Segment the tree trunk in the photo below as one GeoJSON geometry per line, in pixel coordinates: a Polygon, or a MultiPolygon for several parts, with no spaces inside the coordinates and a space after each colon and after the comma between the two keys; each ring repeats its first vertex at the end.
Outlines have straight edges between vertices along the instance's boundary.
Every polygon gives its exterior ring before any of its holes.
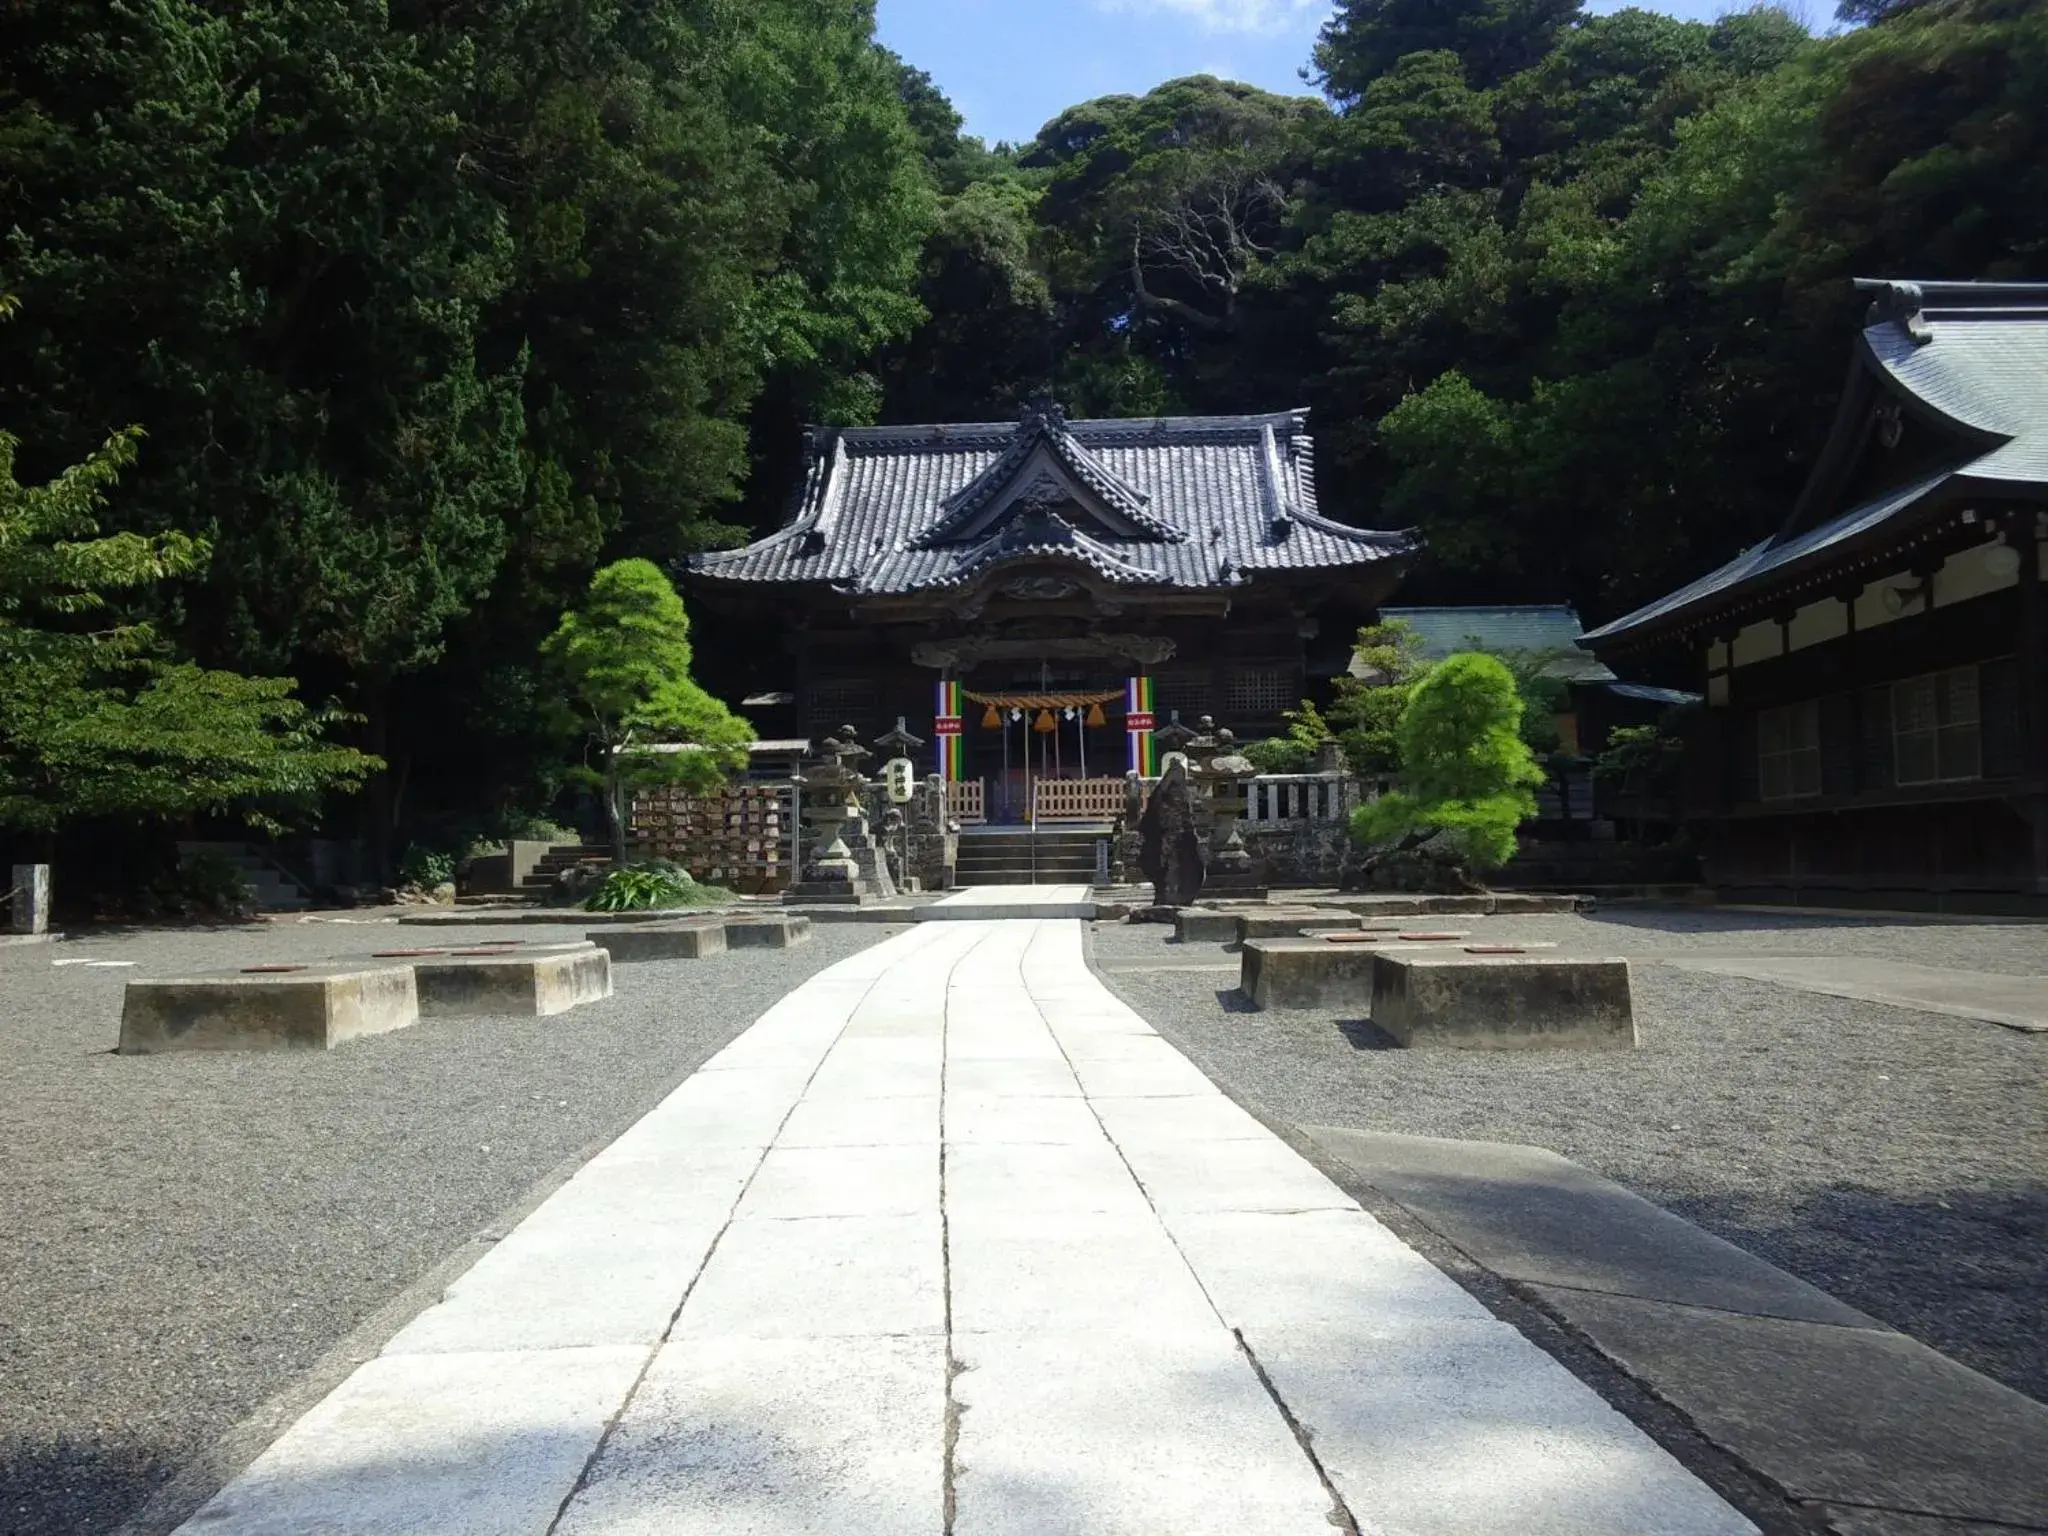
{"type": "Polygon", "coordinates": [[[395,799],[393,776],[389,767],[390,709],[390,676],[380,672],[365,680],[361,694],[364,723],[364,750],[386,763],[370,778],[366,787],[366,855],[373,878],[378,885],[391,885],[393,876],[391,854],[395,799]]]}
{"type": "Polygon", "coordinates": [[[607,769],[604,798],[611,839],[613,866],[623,868],[627,861],[626,847],[627,817],[624,803],[626,788],[623,782],[623,775],[615,766],[607,769]]]}

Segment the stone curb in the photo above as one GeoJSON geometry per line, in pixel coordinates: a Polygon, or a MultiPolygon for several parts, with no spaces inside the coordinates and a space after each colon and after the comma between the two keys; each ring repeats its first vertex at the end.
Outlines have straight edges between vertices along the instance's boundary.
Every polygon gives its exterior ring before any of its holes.
{"type": "Polygon", "coordinates": [[[1568,1159],[1541,1148],[1301,1126],[1287,1138],[1351,1193],[1364,1189],[1393,1204],[1683,1417],[1706,1442],[1785,1497],[1813,1528],[1854,1535],[1968,1536],[1989,1529],[2048,1531],[2048,1407],[1977,1373],[1568,1159]]]}

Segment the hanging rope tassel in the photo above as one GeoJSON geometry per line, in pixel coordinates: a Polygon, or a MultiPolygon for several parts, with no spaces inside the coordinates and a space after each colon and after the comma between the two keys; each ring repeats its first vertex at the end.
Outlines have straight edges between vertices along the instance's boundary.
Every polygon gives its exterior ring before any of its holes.
{"type": "Polygon", "coordinates": [[[1090,728],[1100,728],[1106,724],[1106,719],[1100,703],[1090,704],[1085,721],[1086,725],[1090,728]]]}
{"type": "Polygon", "coordinates": [[[1057,722],[1050,710],[1042,710],[1034,722],[1034,729],[1040,733],[1051,733],[1057,730],[1057,722]]]}
{"type": "Polygon", "coordinates": [[[983,729],[999,729],[1002,723],[998,708],[991,702],[986,707],[981,723],[983,729]]]}

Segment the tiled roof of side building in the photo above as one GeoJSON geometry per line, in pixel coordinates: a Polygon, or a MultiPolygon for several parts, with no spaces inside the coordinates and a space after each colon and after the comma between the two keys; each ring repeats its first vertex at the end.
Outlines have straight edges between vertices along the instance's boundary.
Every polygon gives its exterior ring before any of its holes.
{"type": "Polygon", "coordinates": [[[1312,447],[1304,411],[1252,416],[1072,421],[1040,404],[1020,422],[855,429],[820,436],[808,485],[793,520],[782,529],[744,548],[692,557],[689,569],[698,579],[745,584],[825,584],[854,595],[892,595],[960,585],[1002,565],[1046,560],[1073,563],[1115,583],[1194,589],[1234,587],[1264,572],[1309,571],[1365,565],[1409,555],[1418,546],[1414,533],[1362,530],[1324,518],[1317,509],[1312,447]],[[1053,493],[1031,496],[1033,476],[1058,482],[1053,493]]]}
{"type": "Polygon", "coordinates": [[[1957,436],[1956,457],[1947,467],[1887,490],[1811,528],[1757,544],[1705,576],[1585,635],[1590,643],[1704,617],[1753,587],[1778,585],[1839,559],[1851,546],[1887,537],[1886,527],[1944,491],[2014,492],[2024,488],[2048,492],[2048,283],[1927,283],[1887,280],[1858,283],[1877,298],[1858,344],[1887,387],[1915,407],[1946,422],[1957,436]]]}
{"type": "Polygon", "coordinates": [[[1415,631],[1428,658],[1436,659],[1474,647],[1492,653],[1515,652],[1553,655],[1550,674],[1578,681],[1610,680],[1615,674],[1577,646],[1583,623],[1571,605],[1495,605],[1491,606],[1381,607],[1382,621],[1401,621],[1415,631]]]}

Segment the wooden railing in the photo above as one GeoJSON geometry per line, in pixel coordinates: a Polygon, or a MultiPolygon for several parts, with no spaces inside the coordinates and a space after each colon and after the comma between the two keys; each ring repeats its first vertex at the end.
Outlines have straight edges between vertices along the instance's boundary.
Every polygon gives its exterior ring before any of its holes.
{"type": "Polygon", "coordinates": [[[691,795],[675,789],[653,788],[636,794],[631,821],[631,841],[641,850],[684,866],[695,879],[751,894],[779,891],[792,882],[795,863],[795,786],[775,783],[737,783],[710,795],[691,795]]]}
{"type": "Polygon", "coordinates": [[[1123,813],[1127,791],[1126,781],[1121,778],[1047,779],[1036,782],[1033,799],[1033,814],[1036,822],[1108,822],[1123,813]]]}
{"type": "Polygon", "coordinates": [[[953,820],[963,825],[982,824],[986,822],[985,783],[979,779],[952,783],[948,787],[948,813],[953,820]]]}

